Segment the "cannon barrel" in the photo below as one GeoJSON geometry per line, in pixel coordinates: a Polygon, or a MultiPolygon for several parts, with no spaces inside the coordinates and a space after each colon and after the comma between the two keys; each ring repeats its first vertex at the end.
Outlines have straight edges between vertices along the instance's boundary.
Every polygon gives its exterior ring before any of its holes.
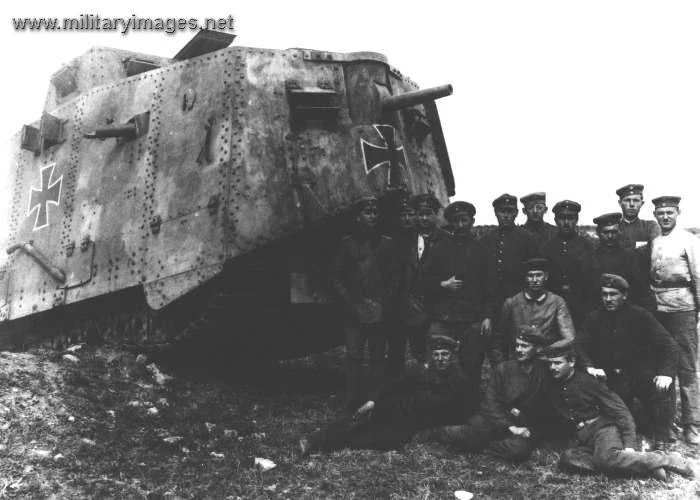
{"type": "Polygon", "coordinates": [[[408,92],[400,95],[384,97],[381,101],[381,105],[382,111],[390,111],[405,108],[443,97],[451,95],[453,91],[452,84],[448,84],[440,86],[408,92]]]}
{"type": "Polygon", "coordinates": [[[136,123],[128,123],[120,125],[108,126],[95,129],[93,132],[85,133],[83,137],[93,139],[113,138],[111,137],[132,139],[138,136],[138,127],[136,123]]]}

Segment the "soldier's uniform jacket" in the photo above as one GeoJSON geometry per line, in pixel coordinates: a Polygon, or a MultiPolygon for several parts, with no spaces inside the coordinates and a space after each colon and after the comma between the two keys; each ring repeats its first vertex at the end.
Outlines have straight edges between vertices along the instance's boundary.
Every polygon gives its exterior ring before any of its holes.
{"type": "Polygon", "coordinates": [[[602,274],[607,273],[618,275],[626,279],[630,287],[629,298],[638,305],[652,311],[656,309],[655,301],[650,291],[646,273],[639,267],[636,253],[632,250],[625,249],[621,247],[609,247],[598,244],[594,251],[583,256],[582,261],[582,270],[586,288],[583,290],[584,312],[589,312],[597,308],[601,301],[600,295],[601,291],[600,278],[602,274]]]}
{"type": "Polygon", "coordinates": [[[425,321],[427,314],[425,310],[423,285],[422,285],[424,265],[436,245],[442,240],[450,237],[450,234],[442,229],[435,227],[428,235],[423,235],[424,247],[422,255],[418,257],[418,231],[403,231],[393,236],[398,257],[397,257],[400,270],[396,312],[399,320],[406,324],[413,325],[419,325],[425,321]]]}
{"type": "Polygon", "coordinates": [[[620,231],[620,239],[624,248],[629,249],[634,249],[650,243],[656,237],[662,233],[657,222],[652,220],[643,220],[638,218],[633,222],[629,222],[623,217],[619,225],[620,231]]]}
{"type": "Polygon", "coordinates": [[[452,236],[439,242],[435,247],[425,263],[424,272],[424,279],[426,303],[431,319],[448,323],[472,323],[481,321],[493,312],[495,305],[495,301],[492,284],[488,283],[486,269],[486,255],[484,246],[472,237],[462,238],[452,236]],[[462,289],[454,292],[444,288],[439,284],[453,276],[463,281],[462,289]]]}
{"type": "Polygon", "coordinates": [[[389,236],[359,232],[343,238],[334,262],[333,277],[333,285],[352,318],[359,323],[376,323],[383,319],[394,302],[398,286],[399,272],[393,240],[389,236]]]}
{"type": "Polygon", "coordinates": [[[676,374],[678,348],[676,343],[667,331],[654,317],[649,311],[633,304],[626,303],[618,311],[610,312],[601,307],[589,313],[577,335],[577,343],[580,347],[580,357],[583,368],[592,367],[604,369],[608,373],[631,375],[636,374],[648,376],[665,375],[673,378],[676,374]]]}
{"type": "Polygon", "coordinates": [[[528,221],[521,226],[521,228],[532,236],[536,243],[539,251],[541,251],[545,244],[556,237],[558,233],[558,228],[554,225],[543,221],[541,224],[533,224],[528,221]]]}
{"type": "Polygon", "coordinates": [[[462,423],[474,410],[478,404],[478,394],[471,388],[476,385],[469,382],[457,363],[442,372],[431,367],[427,369],[415,368],[380,388],[374,396],[375,407],[372,419],[379,423],[388,423],[394,426],[401,426],[410,431],[454,423],[462,423]]]}
{"type": "Polygon", "coordinates": [[[658,310],[664,312],[694,311],[700,309],[700,239],[687,231],[676,227],[667,235],[658,236],[652,243],[651,260],[651,287],[655,295],[658,310]]]}
{"type": "Polygon", "coordinates": [[[481,243],[486,247],[488,280],[494,285],[497,300],[496,309],[492,314],[494,318],[499,311],[503,300],[516,294],[523,288],[522,262],[537,256],[537,245],[532,236],[521,228],[514,226],[505,230],[499,227],[493,229],[481,239],[481,243]]]}
{"type": "Polygon", "coordinates": [[[582,302],[585,283],[582,265],[584,255],[593,251],[593,243],[588,239],[578,234],[568,239],[561,238],[558,234],[555,238],[549,241],[542,250],[543,256],[550,260],[550,271],[547,286],[550,290],[559,295],[566,301],[570,311],[575,320],[581,317],[583,306],[582,302]]]}
{"type": "Polygon", "coordinates": [[[506,429],[511,425],[528,427],[543,424],[548,416],[551,410],[547,400],[547,387],[550,381],[546,364],[541,361],[534,361],[529,372],[525,370],[524,364],[514,360],[499,363],[492,373],[480,412],[488,423],[494,428],[506,429]]]}
{"type": "Polygon", "coordinates": [[[585,442],[601,428],[610,425],[616,425],[620,432],[624,448],[634,448],[636,444],[636,431],[634,421],[628,409],[620,397],[609,389],[603,384],[587,374],[577,371],[568,380],[561,382],[555,380],[550,386],[549,397],[555,412],[569,427],[575,433],[581,442],[585,442]]]}

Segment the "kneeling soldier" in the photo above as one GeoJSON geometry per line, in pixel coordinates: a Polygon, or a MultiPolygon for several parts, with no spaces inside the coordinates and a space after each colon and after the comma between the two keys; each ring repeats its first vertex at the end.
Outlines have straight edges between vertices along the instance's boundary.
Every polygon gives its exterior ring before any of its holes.
{"type": "Polygon", "coordinates": [[[582,366],[589,374],[607,381],[608,387],[618,394],[630,409],[635,396],[639,399],[651,420],[655,447],[663,447],[670,439],[670,428],[674,413],[675,395],[673,384],[678,353],[677,345],[670,335],[651,313],[636,305],[628,303],[629,285],[623,277],[612,274],[602,274],[599,287],[602,306],[590,313],[585,320],[577,339],[581,347],[582,366]]]}
{"type": "Polygon", "coordinates": [[[653,477],[660,480],[666,480],[667,471],[674,472],[690,478],[695,475],[689,463],[678,452],[666,453],[661,451],[647,452],[635,451],[636,433],[633,418],[621,398],[596,379],[576,369],[576,355],[573,348],[545,349],[554,383],[550,387],[549,396],[555,412],[568,425],[575,440],[575,445],[564,452],[560,459],[560,467],[578,472],[601,472],[617,474],[632,474],[653,477]]]}
{"type": "Polygon", "coordinates": [[[538,358],[538,352],[545,339],[539,330],[528,327],[522,327],[515,341],[516,359],[499,364],[494,370],[489,381],[485,398],[478,413],[469,419],[466,425],[449,426],[442,429],[439,436],[441,440],[471,450],[485,449],[486,453],[508,460],[523,461],[529,457],[534,445],[551,418],[546,399],[546,385],[548,381],[547,364],[538,358]]]}
{"type": "Polygon", "coordinates": [[[344,448],[367,449],[397,449],[410,440],[414,434],[420,430],[464,421],[478,404],[478,395],[471,390],[456,359],[459,342],[445,336],[434,336],[430,338],[431,358],[428,369],[418,367],[380,389],[374,397],[359,408],[354,416],[341,419],[300,441],[302,454],[307,455],[314,451],[330,451],[344,448]]]}

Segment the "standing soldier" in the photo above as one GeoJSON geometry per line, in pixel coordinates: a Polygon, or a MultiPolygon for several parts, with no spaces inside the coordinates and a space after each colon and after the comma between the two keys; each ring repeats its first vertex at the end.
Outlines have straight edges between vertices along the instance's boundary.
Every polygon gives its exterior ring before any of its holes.
{"type": "Polygon", "coordinates": [[[629,285],[623,277],[612,274],[603,274],[599,282],[600,299],[602,305],[588,314],[577,336],[577,342],[581,347],[582,368],[595,377],[607,381],[608,387],[618,394],[630,409],[635,396],[639,399],[651,421],[655,449],[662,449],[671,441],[670,430],[674,414],[675,396],[673,385],[678,355],[676,343],[665,329],[650,312],[628,302],[629,285]]]}
{"type": "Polygon", "coordinates": [[[633,418],[621,398],[596,379],[579,370],[576,364],[576,354],[573,348],[549,348],[545,350],[554,383],[550,385],[549,399],[557,415],[568,425],[573,438],[572,446],[563,453],[560,459],[560,467],[580,472],[601,472],[618,475],[622,474],[652,477],[665,482],[668,470],[690,478],[694,477],[694,469],[678,452],[666,453],[662,451],[648,452],[636,451],[636,430],[633,418]]]}
{"type": "Polygon", "coordinates": [[[545,244],[556,236],[557,230],[555,226],[544,221],[543,218],[548,210],[546,203],[546,194],[543,192],[535,192],[519,198],[523,206],[522,212],[526,215],[527,219],[526,223],[521,227],[533,236],[537,242],[540,248],[545,244]]]}
{"type": "Polygon", "coordinates": [[[481,369],[491,330],[491,320],[490,315],[494,308],[493,296],[487,288],[485,258],[485,248],[472,237],[471,230],[474,222],[475,208],[471,203],[458,201],[451,204],[445,209],[444,216],[454,230],[454,235],[438,243],[425,263],[424,274],[425,293],[431,320],[429,328],[429,335],[445,335],[461,342],[460,361],[468,379],[478,386],[481,373],[481,369]]]}
{"type": "Polygon", "coordinates": [[[523,285],[521,263],[534,257],[537,251],[537,246],[533,237],[521,228],[516,227],[515,222],[517,215],[517,197],[507,194],[503,194],[494,200],[492,204],[498,223],[498,227],[489,232],[480,242],[486,247],[487,255],[487,274],[489,282],[495,287],[496,309],[491,315],[495,320],[505,299],[516,294],[522,289],[523,285]]]}
{"type": "Polygon", "coordinates": [[[648,282],[645,277],[649,274],[641,270],[633,250],[623,248],[620,239],[620,222],[623,214],[617,213],[610,213],[593,218],[599,241],[593,252],[584,255],[582,260],[583,276],[586,281],[586,286],[584,290],[584,314],[597,308],[600,304],[600,277],[605,273],[615,274],[624,277],[630,286],[629,297],[632,302],[649,310],[654,311],[656,307],[654,299],[650,292],[648,282]]]}
{"type": "Polygon", "coordinates": [[[655,206],[654,214],[661,229],[661,235],[653,239],[651,253],[651,287],[656,299],[658,319],[672,335],[679,347],[678,377],[681,397],[681,422],[684,428],[684,437],[687,443],[694,445],[700,444],[700,386],[697,373],[698,339],[697,325],[700,308],[700,240],[689,232],[677,227],[677,218],[680,213],[680,196],[663,196],[651,200],[655,206]]]}
{"type": "Polygon", "coordinates": [[[644,186],[640,184],[629,184],[618,189],[616,192],[619,198],[618,202],[621,208],[623,216],[620,227],[621,239],[625,248],[632,249],[638,248],[648,244],[657,236],[661,233],[659,226],[656,221],[648,220],[643,220],[639,218],[639,212],[644,204],[643,195],[644,186]]]}
{"type": "Polygon", "coordinates": [[[593,250],[593,245],[591,241],[577,233],[577,227],[581,205],[575,201],[566,200],[556,203],[553,209],[558,230],[557,235],[543,247],[543,255],[550,261],[551,265],[548,286],[551,291],[561,296],[566,302],[576,325],[581,323],[583,312],[583,302],[584,279],[581,263],[583,256],[593,250]]]}
{"type": "Polygon", "coordinates": [[[396,254],[391,238],[380,234],[377,226],[379,214],[377,197],[367,196],[356,201],[352,208],[355,225],[353,234],[344,237],[334,262],[333,285],[346,309],[346,315],[344,325],[346,341],[346,401],[349,407],[354,407],[363,397],[360,390],[365,344],[369,344],[371,380],[373,391],[381,383],[385,360],[386,340],[384,321],[390,317],[388,309],[394,303],[398,279],[396,269],[396,254]]]}

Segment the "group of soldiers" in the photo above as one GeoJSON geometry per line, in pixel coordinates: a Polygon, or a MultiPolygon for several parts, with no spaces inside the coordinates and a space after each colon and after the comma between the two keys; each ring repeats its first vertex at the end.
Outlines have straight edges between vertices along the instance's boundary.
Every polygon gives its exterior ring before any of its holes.
{"type": "Polygon", "coordinates": [[[388,449],[400,446],[422,429],[436,429],[430,435],[468,450],[482,450],[508,460],[525,460],[540,440],[565,436],[573,438],[559,464],[573,470],[639,474],[665,479],[668,471],[693,476],[693,470],[680,454],[668,451],[673,440],[682,439],[690,446],[700,445],[700,392],[697,373],[698,315],[700,308],[700,239],[677,226],[680,197],[664,196],[653,199],[655,221],[640,220],[639,213],[644,203],[642,185],[630,184],[617,190],[621,211],[594,218],[598,243],[577,229],[581,204],[566,199],[553,206],[555,227],[542,220],[548,210],[545,193],[533,193],[519,199],[528,222],[517,227],[518,198],[505,193],[492,202],[498,225],[479,238],[474,235],[475,206],[465,201],[452,202],[442,212],[446,225],[440,226],[440,202],[429,193],[410,197],[395,193],[391,202],[364,196],[353,205],[354,231],[343,239],[334,262],[333,284],[345,309],[347,406],[355,412],[301,441],[303,453],[347,447],[388,449]],[[640,422],[652,439],[654,452],[638,451],[636,429],[640,422]],[[682,437],[675,434],[676,377],[680,388],[682,437]],[[483,398],[481,394],[482,366],[487,356],[492,367],[483,398]],[[386,232],[380,229],[381,211],[393,206],[386,232]],[[369,352],[369,387],[363,383],[365,346],[369,352]],[[637,423],[630,412],[636,398],[641,405],[637,423]]]}

